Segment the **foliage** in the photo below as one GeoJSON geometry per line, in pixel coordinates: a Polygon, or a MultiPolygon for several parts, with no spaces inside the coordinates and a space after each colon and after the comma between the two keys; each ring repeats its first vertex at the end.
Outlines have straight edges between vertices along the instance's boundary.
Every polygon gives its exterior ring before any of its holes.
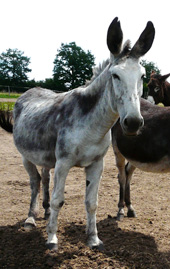
{"type": "MultiPolygon", "coordinates": [[[[0,91],[7,90],[14,92],[24,92],[28,89],[38,86],[56,91],[67,91],[76,88],[85,84],[86,80],[90,79],[92,75],[92,67],[94,66],[94,62],[95,58],[89,51],[85,52],[81,47],[77,46],[75,42],[72,42],[68,44],[62,44],[58,51],[54,60],[53,78],[47,78],[41,81],[28,80],[27,74],[32,71],[28,67],[30,63],[30,58],[26,57],[23,52],[16,49],[9,49],[4,52],[0,55],[0,86],[0,91]]],[[[161,74],[159,69],[154,62],[149,62],[145,60],[142,60],[141,63],[146,69],[146,78],[144,78],[143,96],[146,97],[148,93],[148,89],[147,85],[150,79],[150,75],[153,69],[156,73],[161,74]]],[[[13,98],[11,93],[10,95],[7,94],[6,98],[13,98]]]]}
{"type": "Polygon", "coordinates": [[[160,69],[158,69],[158,68],[154,62],[149,62],[145,60],[143,60],[142,59],[141,64],[145,69],[146,71],[146,75],[143,82],[143,97],[146,97],[148,94],[148,89],[147,85],[150,79],[150,75],[152,71],[154,71],[158,74],[160,74],[160,69]]]}
{"type": "Polygon", "coordinates": [[[12,111],[14,107],[15,103],[16,102],[0,102],[0,110],[3,110],[12,111]]]}
{"type": "Polygon", "coordinates": [[[48,78],[47,80],[46,78],[44,82],[44,80],[40,81],[38,81],[35,83],[36,85],[37,86],[48,89],[54,90],[55,91],[56,90],[56,86],[53,78],[48,78]]]}
{"type": "Polygon", "coordinates": [[[17,49],[8,49],[0,55],[0,83],[6,85],[13,85],[21,86],[24,82],[28,80],[27,73],[31,72],[31,69],[27,68],[30,63],[30,58],[24,56],[24,52],[20,51],[17,49]]]}
{"type": "Polygon", "coordinates": [[[58,91],[67,91],[71,89],[73,89],[85,84],[86,80],[90,79],[92,75],[92,68],[94,65],[94,57],[90,52],[90,51],[85,52],[85,51],[80,48],[82,47],[77,46],[75,42],[72,42],[68,44],[61,44],[61,48],[59,49],[55,59],[54,62],[54,66],[53,73],[54,81],[56,85],[58,91]]]}
{"type": "Polygon", "coordinates": [[[10,94],[8,93],[0,93],[0,98],[14,98],[14,99],[18,98],[21,94],[15,93],[10,94]]]}

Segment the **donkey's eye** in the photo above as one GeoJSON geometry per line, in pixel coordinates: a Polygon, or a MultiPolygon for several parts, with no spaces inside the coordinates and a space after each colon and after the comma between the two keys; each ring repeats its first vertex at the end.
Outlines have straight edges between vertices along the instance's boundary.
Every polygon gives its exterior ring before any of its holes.
{"type": "Polygon", "coordinates": [[[113,78],[116,79],[120,80],[119,76],[115,74],[113,74],[113,78]]]}
{"type": "Polygon", "coordinates": [[[144,73],[141,77],[142,80],[146,78],[146,75],[144,73]]]}

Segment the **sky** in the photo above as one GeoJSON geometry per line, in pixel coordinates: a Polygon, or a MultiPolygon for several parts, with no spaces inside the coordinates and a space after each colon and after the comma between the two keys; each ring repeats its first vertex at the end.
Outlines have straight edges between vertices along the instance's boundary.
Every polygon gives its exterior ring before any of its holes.
{"type": "Polygon", "coordinates": [[[96,66],[109,57],[109,52],[106,42],[106,37],[108,28],[111,22],[115,17],[119,18],[125,41],[130,38],[133,46],[146,26],[147,21],[152,21],[156,29],[155,39],[152,47],[148,53],[142,58],[146,60],[154,62],[161,71],[161,74],[170,73],[170,65],[169,61],[170,49],[170,31],[169,0],[158,1],[152,0],[141,0],[143,1],[134,0],[64,0],[0,0],[0,9],[1,13],[0,18],[0,54],[8,49],[18,49],[24,52],[24,55],[31,58],[29,68],[33,69],[29,75],[29,79],[42,80],[52,77],[54,64],[53,64],[57,51],[61,47],[61,43],[67,43],[74,42],[85,51],[89,50],[95,57],[96,66]]]}

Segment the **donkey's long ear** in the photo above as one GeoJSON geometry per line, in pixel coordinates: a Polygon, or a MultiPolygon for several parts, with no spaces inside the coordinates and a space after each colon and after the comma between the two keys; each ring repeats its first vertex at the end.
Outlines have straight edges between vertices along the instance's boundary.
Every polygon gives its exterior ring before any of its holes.
{"type": "Polygon", "coordinates": [[[112,54],[116,55],[120,53],[122,41],[123,39],[123,35],[120,24],[120,20],[119,22],[117,16],[111,23],[108,29],[107,36],[107,44],[109,49],[112,54]]]}
{"type": "Polygon", "coordinates": [[[131,51],[130,56],[137,59],[145,54],[151,47],[154,39],[155,33],[155,29],[153,23],[150,21],[149,21],[146,26],[146,27],[140,36],[138,40],[135,44],[131,51]]]}
{"type": "Polygon", "coordinates": [[[164,81],[170,76],[170,73],[162,76],[161,75],[161,80],[165,80],[164,81]]]}

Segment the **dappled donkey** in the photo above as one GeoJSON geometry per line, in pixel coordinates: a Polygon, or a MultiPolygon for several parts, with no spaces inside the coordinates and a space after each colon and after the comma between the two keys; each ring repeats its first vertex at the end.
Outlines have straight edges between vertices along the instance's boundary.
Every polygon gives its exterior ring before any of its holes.
{"type": "Polygon", "coordinates": [[[57,249],[58,241],[56,234],[57,230],[57,221],[59,212],[64,202],[64,193],[65,181],[70,168],[74,166],[81,167],[85,167],[86,179],[86,195],[85,202],[87,214],[87,224],[88,246],[92,248],[97,248],[101,249],[103,244],[97,235],[96,218],[97,200],[99,184],[103,169],[103,158],[107,151],[111,141],[111,133],[110,129],[119,116],[122,129],[125,134],[134,136],[143,125],[143,119],[140,113],[140,97],[142,93],[143,83],[142,79],[145,73],[144,69],[139,62],[139,58],[149,50],[153,42],[155,31],[152,22],[148,22],[145,29],[132,49],[128,41],[121,50],[123,35],[120,24],[116,17],[109,26],[107,37],[107,41],[108,47],[111,53],[110,61],[107,61],[104,65],[97,69],[92,79],[85,87],[81,87],[65,93],[57,94],[47,89],[35,88],[29,90],[17,99],[14,109],[14,121],[13,132],[15,144],[17,148],[22,155],[24,165],[30,177],[30,182],[32,191],[30,209],[28,217],[25,223],[26,227],[34,225],[38,210],[38,196],[41,177],[37,170],[36,165],[43,167],[42,172],[42,180],[44,192],[44,198],[43,205],[48,216],[49,210],[49,172],[51,168],[55,168],[54,173],[54,186],[52,194],[50,206],[51,210],[49,222],[47,227],[48,237],[47,245],[49,249],[57,249]]]}

